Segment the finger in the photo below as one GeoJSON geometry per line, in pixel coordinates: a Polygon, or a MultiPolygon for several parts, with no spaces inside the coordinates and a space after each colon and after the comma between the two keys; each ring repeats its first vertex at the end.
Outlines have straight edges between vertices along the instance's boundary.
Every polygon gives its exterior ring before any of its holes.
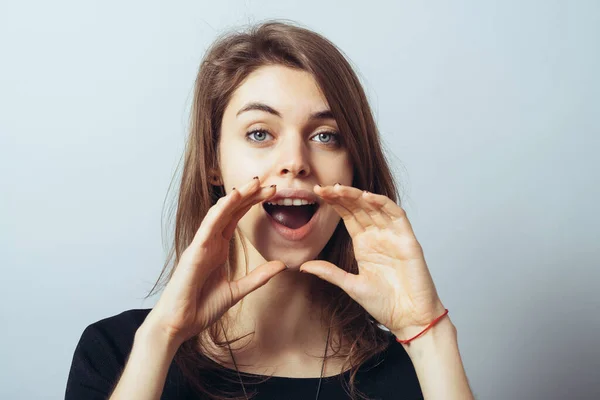
{"type": "Polygon", "coordinates": [[[382,228],[380,229],[388,228],[392,225],[393,221],[387,213],[382,212],[380,207],[373,204],[369,201],[371,197],[372,193],[364,190],[362,194],[362,201],[365,208],[367,212],[377,227],[382,228]]]}
{"type": "MultiPolygon", "coordinates": [[[[237,213],[240,210],[244,208],[249,204],[254,205],[256,202],[256,195],[260,196],[263,194],[273,193],[270,196],[274,195],[276,191],[276,185],[265,186],[261,186],[259,180],[257,180],[258,184],[250,191],[246,194],[243,193],[243,188],[240,190],[242,197],[235,207],[229,211],[232,215],[237,213]]],[[[255,182],[250,182],[251,184],[255,182]]]]}
{"type": "Polygon", "coordinates": [[[248,198],[252,196],[260,187],[260,183],[258,179],[253,179],[238,189],[234,189],[229,193],[218,200],[216,204],[211,207],[204,218],[194,238],[194,242],[198,244],[205,243],[217,234],[222,234],[222,231],[229,221],[232,214],[245,204],[248,198]]]}
{"type": "Polygon", "coordinates": [[[257,193],[261,192],[262,188],[258,177],[255,177],[240,188],[234,188],[231,194],[234,195],[234,200],[228,207],[218,210],[217,222],[214,228],[216,232],[221,232],[229,222],[231,217],[239,210],[245,207],[249,203],[251,202],[257,193]],[[233,192],[238,192],[239,196],[235,196],[233,192]]]}
{"type": "Polygon", "coordinates": [[[317,276],[322,279],[339,287],[347,293],[354,299],[356,300],[355,295],[355,290],[359,285],[359,276],[346,271],[329,262],[321,260],[307,261],[301,266],[300,271],[310,273],[317,276]]]}
{"type": "Polygon", "coordinates": [[[230,283],[233,301],[232,306],[234,305],[248,294],[267,283],[274,276],[287,269],[284,263],[280,261],[270,261],[256,268],[247,275],[237,280],[230,283]]]}
{"type": "Polygon", "coordinates": [[[376,225],[367,211],[366,206],[367,206],[366,202],[362,197],[362,190],[349,186],[337,184],[333,188],[334,193],[343,206],[354,214],[356,219],[360,222],[364,229],[376,225]]]}
{"type": "Polygon", "coordinates": [[[240,209],[235,212],[233,216],[227,225],[223,230],[222,234],[224,239],[230,240],[240,220],[254,205],[267,199],[273,196],[276,190],[274,185],[269,187],[264,187],[250,198],[249,203],[240,209]]]}
{"type": "Polygon", "coordinates": [[[362,198],[362,191],[353,187],[336,184],[333,186],[327,186],[323,188],[322,193],[323,197],[328,200],[339,204],[352,213],[355,218],[364,230],[371,226],[375,226],[375,223],[365,209],[366,203],[362,198]]]}
{"type": "Polygon", "coordinates": [[[239,193],[234,190],[228,194],[219,198],[215,204],[208,210],[196,232],[192,241],[191,245],[199,245],[206,242],[206,241],[212,234],[215,230],[216,225],[219,223],[219,215],[222,211],[224,209],[231,206],[236,196],[240,196],[239,193]]]}
{"type": "Polygon", "coordinates": [[[386,196],[374,193],[370,193],[370,194],[367,198],[370,204],[382,209],[382,211],[389,215],[392,220],[405,217],[404,211],[394,202],[386,196]]]}
{"type": "Polygon", "coordinates": [[[318,190],[323,188],[317,185],[312,190],[318,195],[330,206],[341,216],[344,221],[346,228],[351,236],[354,237],[358,234],[364,231],[364,229],[358,220],[357,220],[352,212],[344,207],[335,200],[321,195],[322,191],[318,190]]]}
{"type": "Polygon", "coordinates": [[[371,193],[366,198],[370,204],[379,209],[391,219],[393,226],[400,230],[398,232],[413,236],[415,235],[411,224],[404,209],[399,206],[389,198],[387,196],[371,193]]]}

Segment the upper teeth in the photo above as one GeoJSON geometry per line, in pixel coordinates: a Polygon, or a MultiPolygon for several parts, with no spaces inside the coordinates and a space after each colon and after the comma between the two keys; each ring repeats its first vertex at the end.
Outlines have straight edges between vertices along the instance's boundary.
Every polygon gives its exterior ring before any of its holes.
{"type": "Polygon", "coordinates": [[[306,201],[308,200],[300,199],[285,198],[283,199],[279,199],[278,201],[274,202],[266,202],[269,204],[273,205],[277,205],[292,206],[290,205],[298,206],[302,205],[315,204],[314,202],[306,201]]]}

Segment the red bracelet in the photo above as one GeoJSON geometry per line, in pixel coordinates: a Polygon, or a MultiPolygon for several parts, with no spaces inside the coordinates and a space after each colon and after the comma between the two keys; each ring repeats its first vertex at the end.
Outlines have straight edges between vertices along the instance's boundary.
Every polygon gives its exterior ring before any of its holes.
{"type": "Polygon", "coordinates": [[[447,315],[449,311],[447,308],[444,313],[432,322],[421,332],[417,335],[412,338],[406,340],[402,340],[396,337],[396,341],[402,344],[408,344],[413,340],[423,334],[433,326],[446,315],[447,315]]]}

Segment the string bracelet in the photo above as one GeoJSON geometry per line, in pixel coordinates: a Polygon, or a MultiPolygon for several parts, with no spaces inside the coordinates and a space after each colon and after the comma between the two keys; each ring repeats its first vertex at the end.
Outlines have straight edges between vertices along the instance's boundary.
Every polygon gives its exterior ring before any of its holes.
{"type": "Polygon", "coordinates": [[[421,332],[415,336],[411,338],[406,340],[402,340],[396,337],[396,341],[402,344],[408,344],[413,340],[422,335],[432,327],[440,320],[445,316],[448,314],[449,310],[445,308],[445,312],[434,320],[421,332]]]}

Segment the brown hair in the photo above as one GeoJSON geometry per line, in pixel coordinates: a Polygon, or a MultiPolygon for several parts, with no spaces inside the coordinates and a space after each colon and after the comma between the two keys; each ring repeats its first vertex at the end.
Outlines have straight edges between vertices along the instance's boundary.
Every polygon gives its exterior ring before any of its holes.
{"type": "MultiPolygon", "coordinates": [[[[218,38],[208,50],[200,66],[196,81],[178,200],[175,222],[174,241],[160,275],[146,298],[165,286],[171,277],[183,251],[189,245],[207,212],[225,192],[222,186],[213,186],[208,179],[208,172],[218,165],[218,147],[221,122],[227,104],[235,90],[251,72],[264,65],[281,65],[309,72],[314,76],[330,107],[354,166],[354,187],[384,195],[397,202],[397,191],[393,176],[385,157],[377,128],[363,88],[345,56],[334,44],[319,34],[288,21],[268,21],[241,32],[230,32],[218,38]]],[[[339,375],[350,397],[364,397],[355,387],[356,372],[363,363],[387,348],[389,336],[364,309],[337,286],[322,281],[319,293],[325,304],[324,312],[333,332],[340,333],[348,345],[345,354],[340,354],[341,346],[328,357],[344,358],[344,369],[351,365],[349,382],[345,382],[343,374],[339,375]]],[[[202,357],[202,352],[208,351],[198,336],[181,344],[174,359],[187,382],[199,393],[211,399],[223,399],[233,395],[211,384],[211,375],[217,371],[219,377],[229,379],[212,360],[202,357]]],[[[358,273],[351,239],[341,219],[333,235],[319,256],[352,273],[358,273]]],[[[227,324],[226,314],[206,330],[217,346],[226,346],[228,341],[220,339],[219,324],[227,324]]],[[[227,267],[229,280],[233,275],[232,266],[236,266],[235,241],[232,237],[227,267]]],[[[232,375],[231,381],[239,382],[232,375]]],[[[233,343],[241,337],[228,342],[233,343]]]]}

